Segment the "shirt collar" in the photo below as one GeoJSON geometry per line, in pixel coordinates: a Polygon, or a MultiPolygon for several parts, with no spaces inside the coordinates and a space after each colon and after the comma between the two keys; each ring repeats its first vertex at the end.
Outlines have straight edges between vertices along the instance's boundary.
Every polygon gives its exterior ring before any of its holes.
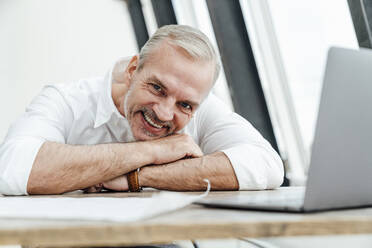
{"type": "Polygon", "coordinates": [[[122,76],[126,68],[130,58],[126,57],[124,58],[120,58],[110,69],[105,75],[103,82],[103,86],[102,90],[97,94],[99,94],[98,98],[97,107],[96,117],[95,119],[94,128],[98,127],[109,121],[112,115],[115,114],[120,118],[124,118],[119,112],[116,107],[113,101],[112,96],[112,83],[122,83],[122,76]]]}

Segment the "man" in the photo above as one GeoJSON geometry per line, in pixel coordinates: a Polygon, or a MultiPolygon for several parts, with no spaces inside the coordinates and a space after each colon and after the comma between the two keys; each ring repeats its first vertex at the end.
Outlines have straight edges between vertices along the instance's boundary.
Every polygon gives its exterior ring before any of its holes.
{"type": "Polygon", "coordinates": [[[139,55],[133,57],[128,61],[120,60],[105,77],[79,81],[69,84],[46,86],[27,108],[25,113],[12,125],[0,149],[0,193],[9,195],[28,194],[58,194],[79,189],[85,189],[89,192],[99,191],[102,187],[113,190],[122,191],[129,190],[136,191],[143,187],[172,190],[202,190],[207,187],[203,179],[209,178],[213,190],[262,189],[279,187],[283,178],[283,167],[279,157],[269,144],[247,121],[231,111],[210,92],[219,72],[218,58],[207,37],[199,31],[188,26],[170,25],[159,29],[141,50],[139,55]]]}

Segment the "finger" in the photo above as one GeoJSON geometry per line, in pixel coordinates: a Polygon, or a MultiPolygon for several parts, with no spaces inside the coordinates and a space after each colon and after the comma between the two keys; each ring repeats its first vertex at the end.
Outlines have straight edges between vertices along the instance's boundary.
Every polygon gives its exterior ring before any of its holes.
{"type": "Polygon", "coordinates": [[[190,154],[188,154],[183,158],[187,158],[185,159],[190,158],[198,158],[203,156],[203,153],[201,152],[197,152],[197,151],[190,154]]]}
{"type": "Polygon", "coordinates": [[[204,155],[202,151],[200,150],[202,149],[196,149],[194,152],[194,156],[197,157],[202,157],[204,155]]]}
{"type": "Polygon", "coordinates": [[[112,190],[115,191],[127,191],[128,189],[128,184],[126,179],[126,175],[122,175],[124,176],[120,176],[109,181],[103,183],[103,187],[106,189],[112,190]]]}
{"type": "Polygon", "coordinates": [[[102,184],[99,184],[83,189],[84,191],[84,193],[94,193],[101,192],[103,188],[103,185],[102,184]]]}
{"type": "Polygon", "coordinates": [[[84,193],[95,193],[96,192],[96,188],[93,186],[83,189],[84,193]]]}

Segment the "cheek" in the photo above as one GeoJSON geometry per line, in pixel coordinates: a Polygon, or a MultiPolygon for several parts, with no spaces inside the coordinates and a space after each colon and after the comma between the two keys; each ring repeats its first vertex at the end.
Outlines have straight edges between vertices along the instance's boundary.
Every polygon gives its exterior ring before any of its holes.
{"type": "Polygon", "coordinates": [[[183,114],[178,114],[176,118],[175,119],[176,131],[178,131],[185,127],[189,122],[191,119],[192,115],[186,115],[182,113],[183,114]]]}
{"type": "Polygon", "coordinates": [[[147,105],[155,101],[156,99],[156,97],[152,94],[146,90],[144,89],[139,89],[134,93],[136,94],[132,94],[130,101],[131,101],[132,105],[147,105]]]}
{"type": "Polygon", "coordinates": [[[129,96],[128,94],[128,98],[124,107],[125,107],[129,115],[128,117],[131,118],[134,113],[139,110],[144,103],[143,98],[141,95],[134,92],[132,92],[129,96]]]}

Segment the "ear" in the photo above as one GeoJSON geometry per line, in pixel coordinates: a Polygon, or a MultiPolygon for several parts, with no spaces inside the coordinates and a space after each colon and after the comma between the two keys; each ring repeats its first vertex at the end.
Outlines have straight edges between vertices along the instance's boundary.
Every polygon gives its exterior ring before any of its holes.
{"type": "Polygon", "coordinates": [[[134,55],[136,56],[133,56],[127,66],[126,71],[125,69],[125,74],[126,82],[130,83],[138,66],[139,55],[134,55]]]}

